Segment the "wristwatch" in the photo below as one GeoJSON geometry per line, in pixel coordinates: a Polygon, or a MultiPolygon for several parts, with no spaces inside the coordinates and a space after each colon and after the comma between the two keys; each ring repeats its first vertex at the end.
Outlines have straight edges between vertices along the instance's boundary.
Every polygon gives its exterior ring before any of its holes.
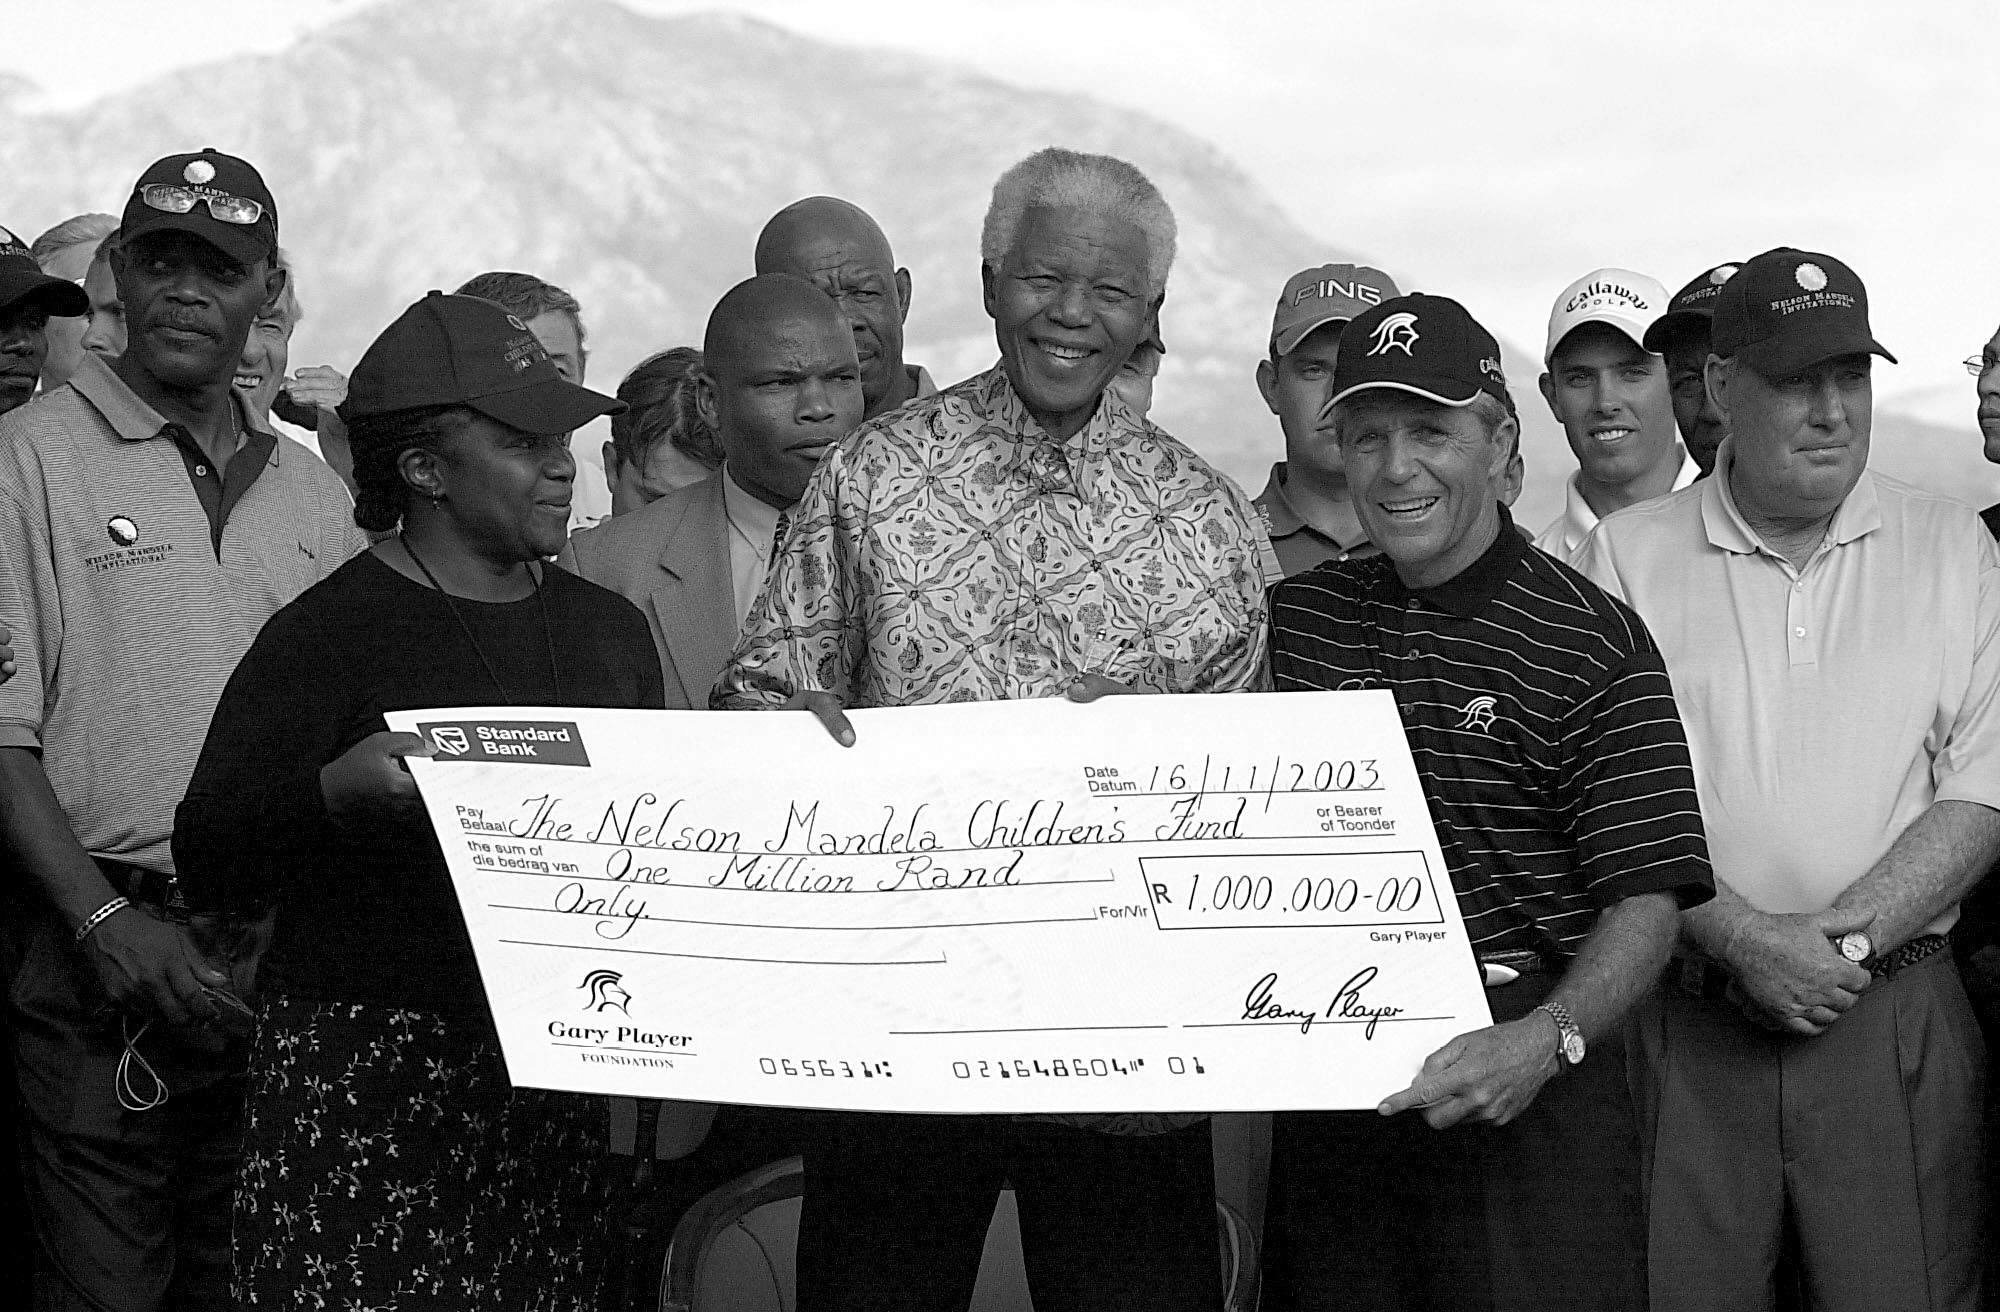
{"type": "Polygon", "coordinates": [[[1874,951],[1871,938],[1863,931],[1855,930],[1843,934],[1837,941],[1838,950],[1845,959],[1856,964],[1862,964],[1871,958],[1874,951]]]}
{"type": "Polygon", "coordinates": [[[1547,1013],[1556,1025],[1559,1032],[1558,1055],[1566,1068],[1573,1069],[1581,1064],[1585,1058],[1587,1049],[1586,1040],[1565,1006],[1559,1002],[1551,1000],[1538,1005],[1534,1010],[1547,1013]]]}

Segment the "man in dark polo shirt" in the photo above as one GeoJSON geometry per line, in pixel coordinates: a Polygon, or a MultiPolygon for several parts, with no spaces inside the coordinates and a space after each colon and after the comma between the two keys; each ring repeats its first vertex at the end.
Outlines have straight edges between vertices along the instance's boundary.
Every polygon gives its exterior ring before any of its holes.
{"type": "Polygon", "coordinates": [[[1326,564],[1277,588],[1272,609],[1273,671],[1279,690],[1386,687],[1394,691],[1497,1023],[1454,1039],[1429,1058],[1415,1081],[1372,1112],[1292,1113],[1276,1118],[1266,1308],[1637,1309],[1645,1307],[1644,1234],[1638,1208],[1638,1148],[1618,1031],[1624,1013],[1660,973],[1673,943],[1678,908],[1708,898],[1713,890],[1687,747],[1659,651],[1634,613],[1521,538],[1498,498],[1518,430],[1495,342],[1454,300],[1414,294],[1360,314],[1344,332],[1330,404],[1358,514],[1383,557],[1326,564]]]}
{"type": "MultiPolygon", "coordinates": [[[[227,1000],[241,989],[235,945],[181,921],[170,844],[173,818],[224,684],[266,619],[365,545],[338,477],[300,446],[277,438],[232,384],[251,324],[283,295],[274,204],[255,168],[213,149],[161,159],[142,174],[124,209],[113,268],[130,327],[126,351],[113,362],[87,353],[65,387],[0,419],[0,620],[12,633],[17,676],[0,687],[0,838],[19,871],[5,937],[31,1206],[39,1249],[34,1308],[122,1312],[228,1306],[231,1207],[242,1106],[244,1047],[224,1040],[219,1020],[250,1018],[227,1000]]],[[[26,1275],[10,1269],[0,1280],[19,1291],[26,1275]]]]}
{"type": "Polygon", "coordinates": [[[1327,404],[1342,331],[1354,317],[1399,294],[1395,284],[1380,270],[1349,264],[1331,264],[1301,271],[1286,282],[1275,309],[1268,358],[1258,363],[1255,378],[1264,401],[1280,422],[1287,458],[1272,465],[1268,484],[1254,500],[1285,576],[1293,576],[1327,560],[1359,559],[1377,554],[1354,510],[1338,443],[1328,425],[1327,404]]]}

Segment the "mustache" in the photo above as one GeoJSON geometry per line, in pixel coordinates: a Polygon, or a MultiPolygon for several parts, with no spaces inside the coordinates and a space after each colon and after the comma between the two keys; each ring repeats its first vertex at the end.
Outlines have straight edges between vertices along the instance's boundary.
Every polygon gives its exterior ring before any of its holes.
{"type": "Polygon", "coordinates": [[[217,335],[214,325],[198,310],[180,307],[167,307],[156,311],[147,317],[151,326],[194,332],[213,337],[217,335]]]}

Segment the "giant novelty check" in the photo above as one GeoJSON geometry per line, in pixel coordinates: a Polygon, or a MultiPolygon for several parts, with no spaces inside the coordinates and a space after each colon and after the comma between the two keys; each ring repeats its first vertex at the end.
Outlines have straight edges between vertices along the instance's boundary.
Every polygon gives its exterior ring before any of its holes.
{"type": "Polygon", "coordinates": [[[614,1095],[904,1112],[1154,1112],[1368,1107],[1409,1083],[1427,1055],[1454,1035],[1489,1024],[1483,989],[1391,695],[1377,691],[1019,701],[853,712],[858,744],[842,749],[810,714],[480,708],[392,713],[389,725],[425,735],[437,757],[410,763],[450,866],[514,1084],[614,1095]]]}

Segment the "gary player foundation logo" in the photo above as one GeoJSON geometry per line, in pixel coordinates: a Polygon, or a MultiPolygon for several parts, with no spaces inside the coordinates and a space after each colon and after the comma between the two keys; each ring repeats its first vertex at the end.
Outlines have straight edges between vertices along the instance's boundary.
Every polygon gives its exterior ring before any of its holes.
{"type": "Polygon", "coordinates": [[[614,1009],[629,1016],[630,993],[622,987],[620,973],[607,969],[592,969],[586,974],[580,987],[588,995],[583,1009],[596,1013],[614,1009]]]}

